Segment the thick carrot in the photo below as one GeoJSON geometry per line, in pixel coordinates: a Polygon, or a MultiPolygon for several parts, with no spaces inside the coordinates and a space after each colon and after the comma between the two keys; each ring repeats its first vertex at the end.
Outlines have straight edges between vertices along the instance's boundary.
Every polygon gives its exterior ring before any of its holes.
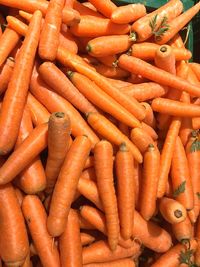
{"type": "Polygon", "coordinates": [[[74,141],[71,146],[66,156],[60,172],[53,192],[50,208],[49,215],[47,221],[47,228],[49,232],[53,237],[61,235],[64,231],[66,226],[69,210],[75,194],[77,185],[78,185],[78,180],[84,167],[87,158],[91,148],[91,143],[86,136],[78,136],[74,141]]]}
{"type": "Polygon", "coordinates": [[[52,113],[49,119],[48,126],[48,155],[45,170],[46,177],[47,181],[46,192],[51,193],[55,184],[66,155],[67,151],[69,147],[69,139],[71,130],[71,126],[69,116],[67,115],[63,112],[54,112],[56,113],[52,113]]]}
{"type": "Polygon", "coordinates": [[[112,66],[111,67],[103,64],[97,64],[95,67],[95,68],[97,72],[105,77],[109,78],[118,79],[124,79],[130,76],[130,73],[125,70],[122,69],[118,67],[112,66]]]}
{"type": "Polygon", "coordinates": [[[117,9],[117,6],[110,0],[104,0],[100,1],[96,0],[90,0],[90,3],[101,13],[106,17],[110,18],[112,14],[113,11],[117,9]]]}
{"type": "Polygon", "coordinates": [[[86,246],[89,245],[95,241],[95,237],[87,233],[82,232],[80,233],[81,241],[82,246],[86,246]]]}
{"type": "Polygon", "coordinates": [[[21,266],[25,260],[29,250],[28,237],[24,220],[19,203],[15,194],[15,191],[11,184],[7,184],[0,187],[0,214],[2,222],[0,227],[1,231],[0,241],[1,257],[7,266],[21,266]]]}
{"type": "Polygon", "coordinates": [[[0,130],[1,134],[0,141],[0,154],[6,154],[11,151],[16,141],[24,106],[25,106],[32,70],[33,65],[40,34],[40,26],[42,15],[40,11],[34,12],[34,14],[29,26],[28,32],[20,50],[20,52],[16,59],[15,65],[12,76],[7,89],[4,97],[1,111],[0,124],[0,130]]]}
{"type": "Polygon", "coordinates": [[[91,16],[103,18],[104,16],[98,12],[96,11],[98,10],[93,10],[93,9],[89,7],[84,5],[84,3],[79,3],[78,1],[74,1],[74,6],[73,8],[79,12],[81,16],[85,15],[89,15],[91,16]]]}
{"type": "MultiPolygon", "coordinates": [[[[160,49],[159,48],[159,45],[154,43],[144,42],[140,43],[136,43],[132,45],[131,50],[131,55],[133,56],[147,61],[152,60],[155,58],[156,50],[160,49]]],[[[171,47],[172,50],[174,54],[176,61],[185,60],[187,60],[191,58],[192,56],[191,52],[188,50],[184,48],[171,47]]]]}
{"type": "Polygon", "coordinates": [[[144,129],[140,128],[135,128],[131,130],[131,137],[130,135],[131,140],[138,148],[142,154],[147,150],[149,145],[154,143],[153,139],[152,138],[144,129]]]}
{"type": "Polygon", "coordinates": [[[108,113],[118,120],[122,122],[131,127],[135,127],[141,123],[138,121],[138,117],[141,118],[140,113],[141,115],[141,109],[143,112],[143,108],[139,106],[137,110],[138,105],[135,105],[135,117],[116,101],[102,90],[96,85],[90,79],[83,75],[76,72],[71,72],[71,71],[67,73],[74,85],[87,99],[100,108],[104,111],[108,113]]]}
{"type": "Polygon", "coordinates": [[[140,241],[143,245],[152,250],[159,253],[163,253],[165,252],[171,247],[172,243],[171,237],[169,233],[159,226],[153,222],[144,220],[140,214],[136,211],[135,211],[134,215],[133,236],[140,241]]]}
{"type": "Polygon", "coordinates": [[[23,22],[19,19],[13,16],[7,16],[6,19],[8,24],[10,28],[14,30],[19,34],[23,36],[25,36],[27,32],[28,28],[28,25],[23,22]]]}
{"type": "Polygon", "coordinates": [[[128,5],[117,7],[112,13],[111,17],[111,21],[117,24],[122,24],[129,23],[135,21],[140,18],[146,15],[146,9],[144,5],[142,4],[128,4],[128,5]]]}
{"type": "Polygon", "coordinates": [[[78,216],[76,212],[72,209],[70,209],[68,217],[67,224],[65,230],[61,236],[59,238],[59,244],[60,256],[61,266],[80,267],[82,267],[82,248],[80,232],[80,228],[78,216]]]}
{"type": "Polygon", "coordinates": [[[0,169],[0,184],[5,184],[12,180],[32,162],[40,153],[42,151],[46,148],[47,144],[47,124],[45,123],[40,125],[35,128],[19,147],[11,154],[3,165],[0,169]]]}
{"type": "Polygon", "coordinates": [[[126,259],[122,259],[114,261],[101,263],[93,263],[84,265],[84,267],[122,267],[120,266],[127,267],[135,267],[135,264],[133,260],[128,258],[126,259]]]}
{"type": "Polygon", "coordinates": [[[11,57],[9,57],[4,64],[0,68],[0,95],[4,93],[6,90],[8,86],[8,84],[10,80],[11,75],[12,75],[15,62],[15,60],[11,57]]]}
{"type": "Polygon", "coordinates": [[[175,75],[176,75],[176,61],[175,56],[172,49],[169,45],[163,45],[159,47],[160,48],[156,50],[155,57],[154,62],[155,60],[155,65],[159,68],[164,70],[175,75]]]}
{"type": "Polygon", "coordinates": [[[41,261],[43,266],[49,266],[55,267],[60,266],[59,254],[52,237],[49,234],[46,227],[47,215],[45,210],[40,200],[37,196],[29,195],[28,195],[23,199],[22,210],[25,218],[32,238],[38,255],[41,261]]]}
{"type": "Polygon", "coordinates": [[[140,103],[144,106],[146,112],[145,113],[145,117],[143,121],[145,123],[151,127],[154,128],[156,127],[156,121],[153,111],[151,107],[151,105],[146,102],[145,102],[140,103]]]}
{"type": "Polygon", "coordinates": [[[118,245],[116,249],[113,253],[110,249],[108,243],[102,240],[99,241],[95,242],[89,246],[83,248],[83,255],[82,253],[83,259],[83,264],[96,263],[107,262],[111,262],[115,260],[126,258],[130,257],[137,258],[141,253],[140,245],[138,243],[134,242],[132,247],[126,249],[118,245]]]}
{"type": "Polygon", "coordinates": [[[194,63],[189,63],[190,66],[196,75],[199,81],[200,81],[200,64],[196,63],[192,62],[194,63]]]}
{"type": "Polygon", "coordinates": [[[113,173],[113,158],[112,160],[113,152],[112,145],[107,141],[101,141],[95,145],[94,152],[94,165],[96,173],[98,190],[99,190],[99,193],[105,213],[108,238],[108,242],[111,250],[114,251],[117,247],[120,229],[119,228],[119,221],[118,214],[117,199],[115,193],[113,173]]]}
{"type": "Polygon", "coordinates": [[[181,78],[169,73],[154,66],[140,59],[130,56],[124,54],[120,56],[118,64],[120,67],[133,73],[142,75],[142,76],[147,78],[155,82],[177,89],[181,91],[185,91],[192,95],[196,96],[200,96],[200,87],[193,85],[181,78]]]}
{"type": "Polygon", "coordinates": [[[182,221],[175,224],[172,224],[172,231],[176,239],[180,242],[184,240],[190,240],[192,237],[192,225],[189,218],[188,217],[187,215],[185,219],[185,220],[182,221]]]}
{"type": "Polygon", "coordinates": [[[170,21],[175,18],[181,13],[183,9],[183,5],[181,1],[179,0],[171,0],[164,5],[152,12],[134,22],[131,28],[131,30],[135,32],[137,35],[137,41],[144,41],[151,37],[153,34],[157,32],[159,28],[162,24],[164,19],[168,20],[166,22],[170,21]]]}
{"type": "Polygon", "coordinates": [[[141,124],[142,127],[141,127],[153,140],[157,140],[158,139],[158,135],[154,129],[150,126],[143,122],[141,124]]]}
{"type": "Polygon", "coordinates": [[[189,9],[177,17],[167,23],[168,24],[167,29],[162,36],[159,36],[155,38],[157,43],[161,44],[165,44],[166,43],[178,33],[199,11],[200,9],[200,3],[197,3],[197,4],[193,6],[189,9]]]}
{"type": "Polygon", "coordinates": [[[176,143],[174,149],[174,151],[171,164],[171,170],[172,186],[174,191],[174,195],[175,199],[181,203],[186,209],[187,210],[191,210],[194,206],[194,196],[189,168],[188,162],[187,159],[183,145],[179,137],[179,135],[176,139],[176,143]]]}
{"type": "Polygon", "coordinates": [[[87,124],[76,109],[66,100],[52,91],[50,89],[40,78],[37,73],[33,73],[32,79],[31,80],[30,87],[31,91],[33,94],[37,99],[39,101],[51,112],[55,112],[60,111],[65,113],[69,116],[71,123],[72,131],[72,136],[86,135],[88,136],[94,146],[98,141],[99,139],[87,124]]]}
{"type": "Polygon", "coordinates": [[[128,24],[121,24],[123,25],[116,24],[112,22],[109,19],[96,17],[87,15],[85,15],[81,17],[81,19],[80,23],[71,27],[70,28],[71,34],[72,32],[75,36],[82,37],[95,37],[111,35],[120,34],[122,35],[128,33],[130,30],[130,25],[128,24]]]}
{"type": "Polygon", "coordinates": [[[76,39],[69,31],[65,32],[62,29],[59,35],[59,46],[60,46],[68,50],[72,53],[77,54],[78,50],[77,40],[76,39]]]}
{"type": "Polygon", "coordinates": [[[187,215],[186,208],[185,210],[184,206],[177,201],[173,199],[165,197],[164,197],[160,199],[159,206],[159,210],[165,220],[172,224],[175,224],[184,221],[187,215]]]}
{"type": "Polygon", "coordinates": [[[110,122],[107,118],[102,115],[98,113],[89,113],[87,119],[88,122],[94,130],[111,142],[114,144],[119,145],[124,142],[126,143],[126,144],[133,154],[134,157],[137,161],[141,163],[142,161],[142,156],[140,152],[136,146],[129,140],[129,138],[120,131],[118,129],[114,124],[110,122]]]}

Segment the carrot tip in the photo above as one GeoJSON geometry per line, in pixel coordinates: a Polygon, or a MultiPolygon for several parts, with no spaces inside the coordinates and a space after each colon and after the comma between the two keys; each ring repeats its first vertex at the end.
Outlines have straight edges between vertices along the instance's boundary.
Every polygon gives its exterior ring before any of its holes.
{"type": "Polygon", "coordinates": [[[181,218],[182,216],[183,215],[181,210],[176,210],[175,209],[174,214],[176,218],[181,218]]]}
{"type": "Polygon", "coordinates": [[[129,36],[129,40],[134,42],[135,40],[136,42],[136,36],[135,32],[131,32],[129,36]]]}
{"type": "Polygon", "coordinates": [[[161,46],[160,49],[161,52],[167,52],[167,47],[165,46],[161,46]]]}

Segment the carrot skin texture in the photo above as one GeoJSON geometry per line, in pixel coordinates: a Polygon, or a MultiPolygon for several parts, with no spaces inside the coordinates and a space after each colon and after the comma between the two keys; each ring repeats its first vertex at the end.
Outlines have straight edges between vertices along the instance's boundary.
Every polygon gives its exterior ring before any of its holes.
{"type": "Polygon", "coordinates": [[[133,260],[129,259],[120,259],[122,260],[111,261],[113,262],[97,263],[93,263],[84,265],[84,267],[122,267],[120,266],[127,267],[135,267],[135,264],[133,260]]]}
{"type": "Polygon", "coordinates": [[[113,11],[117,9],[117,6],[110,0],[104,0],[100,1],[94,0],[90,0],[90,3],[101,13],[106,17],[110,18],[112,14],[113,11]]]}
{"type": "Polygon", "coordinates": [[[6,90],[12,74],[15,62],[13,58],[9,57],[6,61],[4,65],[1,66],[0,71],[0,95],[6,91],[4,90],[6,90]]]}
{"type": "Polygon", "coordinates": [[[190,240],[192,237],[192,225],[190,220],[188,216],[187,215],[184,221],[183,221],[172,225],[172,231],[177,240],[180,242],[184,240],[190,240]]]}

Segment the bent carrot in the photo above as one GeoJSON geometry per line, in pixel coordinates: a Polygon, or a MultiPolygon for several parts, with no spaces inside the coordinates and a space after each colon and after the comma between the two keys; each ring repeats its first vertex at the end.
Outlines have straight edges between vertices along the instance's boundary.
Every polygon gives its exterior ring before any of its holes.
{"type": "Polygon", "coordinates": [[[110,0],[104,0],[100,1],[96,0],[90,0],[90,3],[101,13],[106,17],[110,18],[112,14],[113,11],[117,9],[117,6],[110,0]]]}
{"type": "Polygon", "coordinates": [[[164,70],[175,75],[176,75],[176,64],[175,66],[176,61],[175,56],[172,49],[169,45],[163,45],[159,47],[160,48],[156,50],[155,57],[154,62],[155,60],[155,65],[159,68],[164,70]]]}
{"type": "Polygon", "coordinates": [[[187,215],[185,219],[185,220],[182,221],[178,223],[174,224],[172,224],[172,231],[174,235],[179,242],[182,242],[184,240],[190,240],[192,237],[192,225],[189,218],[188,217],[187,215]]]}
{"type": "Polygon", "coordinates": [[[142,153],[144,153],[147,149],[149,145],[154,143],[153,139],[148,135],[150,134],[146,133],[144,129],[140,128],[135,128],[131,130],[131,140],[138,148],[141,152],[142,153]]]}
{"type": "Polygon", "coordinates": [[[12,75],[15,62],[15,60],[11,57],[9,57],[4,64],[0,68],[0,95],[5,92],[8,86],[8,84],[10,80],[11,75],[12,75]]]}
{"type": "Polygon", "coordinates": [[[120,266],[129,267],[135,267],[135,264],[133,260],[129,259],[122,259],[114,261],[110,262],[98,263],[93,263],[84,265],[84,267],[122,267],[120,266]]]}

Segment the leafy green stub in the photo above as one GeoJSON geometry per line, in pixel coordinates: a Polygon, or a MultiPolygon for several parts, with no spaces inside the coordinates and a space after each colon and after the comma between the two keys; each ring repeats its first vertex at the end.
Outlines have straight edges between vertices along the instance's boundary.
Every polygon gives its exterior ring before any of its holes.
{"type": "Polygon", "coordinates": [[[197,139],[195,139],[191,145],[190,150],[190,152],[193,152],[200,151],[200,141],[197,139]]]}
{"type": "Polygon", "coordinates": [[[193,267],[196,265],[193,265],[193,263],[191,259],[192,255],[193,257],[194,250],[186,249],[186,251],[181,251],[179,257],[179,261],[181,265],[182,263],[186,264],[191,267],[193,266],[193,267]]]}
{"type": "Polygon", "coordinates": [[[169,25],[167,24],[168,20],[169,19],[165,16],[163,17],[159,28],[157,30],[157,20],[158,14],[156,14],[152,19],[151,21],[150,19],[149,26],[151,27],[152,33],[157,38],[159,38],[164,35],[165,32],[169,29],[169,25]]]}
{"type": "Polygon", "coordinates": [[[186,191],[185,190],[186,181],[184,181],[177,187],[178,188],[174,191],[173,196],[176,197],[182,193],[186,191]]]}

